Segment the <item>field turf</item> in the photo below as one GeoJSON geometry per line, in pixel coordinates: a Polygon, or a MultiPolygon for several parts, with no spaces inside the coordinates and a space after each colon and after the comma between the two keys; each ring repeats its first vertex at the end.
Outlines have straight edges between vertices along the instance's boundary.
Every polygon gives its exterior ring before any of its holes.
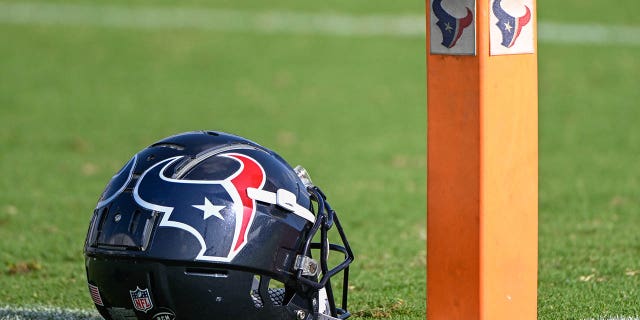
{"type": "MultiPolygon", "coordinates": [[[[92,310],[84,273],[82,247],[92,210],[107,181],[133,153],[165,136],[184,131],[206,129],[226,131],[245,136],[277,151],[294,165],[303,164],[327,194],[341,218],[357,256],[352,269],[350,307],[355,319],[425,319],[425,171],[426,151],[425,46],[423,37],[301,35],[170,28],[146,29],[66,25],[13,24],[0,22],[0,287],[0,306],[20,307],[41,306],[92,310]]],[[[577,319],[640,316],[640,199],[640,131],[636,123],[640,118],[638,82],[640,47],[549,44],[539,44],[540,82],[540,162],[539,319],[577,319]]],[[[133,5],[263,11],[328,12],[352,15],[377,14],[422,14],[424,2],[368,0],[346,1],[166,1],[142,0],[133,5]]],[[[598,2],[539,0],[540,21],[638,25],[634,13],[640,6],[636,1],[598,2]]],[[[131,5],[129,1],[54,0],[47,4],[131,5]]]]}
{"type": "MultiPolygon", "coordinates": [[[[133,153],[167,135],[189,130],[210,129],[238,133],[276,150],[293,164],[303,164],[328,195],[344,224],[358,260],[352,270],[350,309],[359,318],[421,319],[425,311],[425,150],[424,41],[420,39],[364,38],[276,35],[188,30],[140,30],[27,25],[0,25],[0,175],[0,305],[22,306],[41,305],[86,309],[93,308],[86,287],[82,251],[84,238],[96,199],[108,180],[133,153]]],[[[222,2],[224,8],[234,2],[222,2]]]]}

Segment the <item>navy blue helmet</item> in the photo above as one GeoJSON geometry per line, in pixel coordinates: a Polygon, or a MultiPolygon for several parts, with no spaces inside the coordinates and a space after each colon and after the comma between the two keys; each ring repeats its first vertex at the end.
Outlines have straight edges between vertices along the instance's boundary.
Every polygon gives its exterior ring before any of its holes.
{"type": "Polygon", "coordinates": [[[85,264],[90,295],[99,313],[106,319],[192,320],[215,319],[292,319],[303,320],[348,318],[347,301],[349,266],[354,257],[336,213],[302,167],[293,168],[276,153],[249,140],[223,132],[199,131],[184,133],[164,139],[135,154],[110,181],[102,194],[94,211],[85,243],[85,264]],[[338,275],[338,287],[341,293],[334,293],[331,279],[338,275]],[[328,239],[333,232],[339,243],[330,243],[328,239]],[[333,257],[329,263],[330,251],[339,256],[333,257]],[[340,294],[340,305],[333,297],[340,294]]]}

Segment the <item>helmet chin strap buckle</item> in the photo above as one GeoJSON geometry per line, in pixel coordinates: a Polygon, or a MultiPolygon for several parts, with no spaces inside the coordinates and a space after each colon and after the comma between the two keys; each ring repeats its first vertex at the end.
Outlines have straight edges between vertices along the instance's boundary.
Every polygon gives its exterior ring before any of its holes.
{"type": "Polygon", "coordinates": [[[302,270],[302,276],[317,276],[319,272],[319,266],[317,261],[307,256],[297,255],[296,260],[294,264],[294,270],[302,270]]]}

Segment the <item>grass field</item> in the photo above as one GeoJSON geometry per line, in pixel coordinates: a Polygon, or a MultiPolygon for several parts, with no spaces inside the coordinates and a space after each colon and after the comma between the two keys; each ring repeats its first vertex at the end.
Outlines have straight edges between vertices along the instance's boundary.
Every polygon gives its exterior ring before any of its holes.
{"type": "MultiPolygon", "coordinates": [[[[425,122],[425,45],[422,36],[333,36],[329,34],[256,33],[249,30],[212,30],[193,28],[131,28],[74,24],[0,23],[0,277],[0,305],[14,308],[39,306],[92,310],[84,274],[82,247],[91,212],[103,187],[115,171],[136,151],[164,136],[195,129],[214,129],[243,135],[274,149],[294,164],[303,164],[328,194],[344,225],[358,258],[352,269],[350,308],[356,319],[425,319],[425,122]]],[[[640,151],[639,107],[640,47],[550,43],[540,42],[540,210],[539,319],[577,319],[640,316],[640,168],[637,164],[640,151]]],[[[355,1],[171,1],[115,1],[55,0],[46,4],[63,5],[213,9],[260,12],[269,10],[350,14],[421,15],[425,3],[414,1],[359,0],[355,1]]],[[[640,24],[633,12],[640,8],[638,1],[596,2],[539,0],[540,21],[627,25],[640,24]]]]}

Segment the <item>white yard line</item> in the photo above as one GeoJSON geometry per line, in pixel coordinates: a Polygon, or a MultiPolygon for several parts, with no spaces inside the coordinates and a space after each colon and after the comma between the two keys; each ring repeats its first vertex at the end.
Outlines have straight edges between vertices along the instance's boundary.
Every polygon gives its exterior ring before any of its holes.
{"type": "Polygon", "coordinates": [[[640,318],[632,317],[628,317],[618,316],[620,317],[606,318],[600,318],[584,319],[587,320],[640,320],[640,318]]]}
{"type": "Polygon", "coordinates": [[[108,5],[27,3],[14,3],[0,2],[0,22],[18,24],[67,25],[78,26],[95,26],[119,28],[154,29],[189,29],[291,34],[312,34],[346,36],[375,36],[379,35],[402,36],[419,36],[425,32],[420,29],[424,21],[422,16],[403,16],[381,15],[356,16],[334,13],[307,13],[287,11],[247,11],[182,7],[137,6],[133,7],[108,5]]]}
{"type": "Polygon", "coordinates": [[[640,46],[640,27],[630,26],[618,26],[595,24],[564,24],[549,22],[539,23],[539,37],[541,42],[557,43],[576,44],[618,45],[635,46],[640,46]]]}
{"type": "MultiPolygon", "coordinates": [[[[424,14],[401,15],[354,15],[339,13],[308,13],[288,11],[249,11],[188,7],[104,5],[25,2],[0,2],[0,23],[24,25],[50,25],[142,29],[187,29],[276,34],[307,34],[350,37],[364,36],[425,37],[424,14]]],[[[539,22],[539,39],[541,43],[603,45],[640,46],[640,26],[621,26],[594,24],[570,24],[550,22],[539,22]]]]}
{"type": "Polygon", "coordinates": [[[20,307],[0,306],[0,320],[103,320],[96,311],[88,311],[69,309],[46,307],[20,307]]]}

